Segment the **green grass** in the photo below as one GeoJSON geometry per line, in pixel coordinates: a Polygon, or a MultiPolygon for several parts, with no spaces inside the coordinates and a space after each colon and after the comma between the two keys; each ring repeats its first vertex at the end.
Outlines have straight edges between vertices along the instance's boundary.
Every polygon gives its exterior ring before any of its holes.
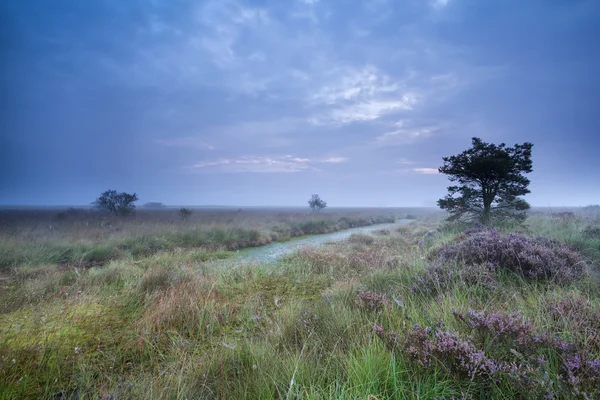
{"type": "MultiPolygon", "coordinates": [[[[433,297],[412,291],[416,276],[430,265],[427,257],[433,250],[454,239],[455,232],[443,231],[423,244],[422,237],[434,225],[417,222],[406,228],[380,236],[355,236],[350,241],[298,252],[275,265],[227,265],[228,251],[197,247],[200,233],[191,231],[166,237],[150,236],[122,241],[116,257],[112,241],[99,242],[88,248],[74,246],[72,256],[90,263],[92,267],[75,269],[47,256],[46,250],[30,253],[31,260],[44,260],[41,266],[29,260],[14,268],[10,279],[0,290],[0,395],[1,399],[40,398],[63,398],[244,399],[381,399],[490,398],[535,398],[510,382],[487,382],[459,377],[444,367],[424,368],[400,351],[390,351],[373,331],[375,323],[403,334],[414,325],[433,326],[440,323],[465,335],[468,331],[451,313],[469,310],[520,312],[539,330],[551,332],[564,339],[584,342],[589,350],[600,357],[600,342],[594,343],[593,331],[586,330],[588,320],[572,318],[556,319],[550,305],[573,300],[600,314],[600,285],[594,273],[567,285],[532,282],[512,273],[499,273],[497,290],[489,291],[480,287],[455,285],[433,297]],[[362,290],[386,295],[389,305],[374,310],[363,306],[357,293],[362,290]]],[[[580,235],[584,222],[575,219],[567,225],[545,217],[534,217],[528,223],[529,232],[569,243],[584,252],[592,268],[597,268],[596,240],[580,235]]],[[[253,234],[230,228],[202,232],[212,241],[253,240],[253,234]]],[[[549,372],[560,373],[560,359],[550,357],[549,372]]]]}
{"type": "Polygon", "coordinates": [[[193,220],[185,221],[178,220],[174,212],[142,212],[136,219],[108,217],[100,213],[81,212],[67,218],[57,218],[53,214],[31,215],[23,212],[14,216],[0,214],[0,272],[6,273],[23,265],[36,266],[48,264],[59,264],[90,267],[105,264],[112,260],[131,258],[141,259],[159,252],[180,248],[201,248],[209,251],[222,250],[231,250],[264,245],[274,241],[285,241],[298,236],[333,232],[347,228],[395,221],[402,214],[385,210],[371,210],[313,214],[305,212],[273,214],[258,212],[241,214],[237,212],[196,212],[193,220]]]}

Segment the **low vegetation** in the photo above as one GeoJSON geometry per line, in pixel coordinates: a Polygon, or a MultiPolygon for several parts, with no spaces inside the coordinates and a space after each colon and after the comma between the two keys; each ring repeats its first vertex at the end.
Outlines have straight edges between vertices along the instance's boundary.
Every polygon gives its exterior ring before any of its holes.
{"type": "MultiPolygon", "coordinates": [[[[406,226],[353,236],[345,242],[301,250],[271,266],[234,263],[225,249],[171,245],[132,257],[111,258],[85,269],[70,263],[21,263],[9,269],[10,280],[0,281],[0,398],[121,399],[151,398],[156,399],[276,399],[509,398],[600,398],[600,322],[599,239],[594,234],[597,217],[536,215],[524,225],[466,229],[421,218],[406,226]]],[[[99,238],[94,246],[105,245],[108,253],[125,238],[99,238]]],[[[192,218],[178,227],[194,224],[192,218]]],[[[301,223],[320,224],[311,219],[301,223]]]]}
{"type": "Polygon", "coordinates": [[[98,266],[114,260],[148,257],[158,252],[182,248],[200,248],[211,251],[218,250],[236,250],[241,248],[259,246],[275,241],[285,241],[298,236],[334,232],[342,229],[392,222],[406,213],[403,209],[381,210],[345,210],[324,212],[314,215],[309,212],[287,211],[282,209],[280,213],[261,210],[194,210],[186,208],[169,210],[142,210],[126,217],[106,213],[72,208],[66,211],[0,211],[0,273],[7,273],[16,267],[52,264],[83,266],[98,266]]]}

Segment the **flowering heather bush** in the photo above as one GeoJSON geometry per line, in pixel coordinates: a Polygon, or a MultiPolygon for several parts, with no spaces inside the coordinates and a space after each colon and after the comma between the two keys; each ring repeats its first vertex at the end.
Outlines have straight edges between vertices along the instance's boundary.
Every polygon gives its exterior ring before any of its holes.
{"type": "Polygon", "coordinates": [[[426,368],[440,366],[453,373],[464,378],[490,378],[496,380],[496,376],[501,372],[508,372],[514,370],[515,366],[496,361],[486,356],[485,352],[476,348],[468,339],[462,339],[457,333],[445,330],[441,327],[436,328],[424,327],[417,324],[403,336],[393,331],[387,331],[379,325],[374,325],[374,330],[377,336],[382,339],[388,348],[400,350],[419,365],[426,368]]]}
{"type": "Polygon", "coordinates": [[[584,349],[583,344],[567,342],[546,332],[539,332],[519,313],[480,313],[470,310],[466,314],[454,313],[455,317],[464,323],[470,334],[462,337],[458,332],[448,330],[442,325],[432,327],[416,325],[403,335],[392,330],[387,330],[378,325],[374,325],[374,332],[386,345],[390,350],[399,351],[423,368],[441,368],[460,379],[477,380],[482,386],[501,381],[529,398],[582,398],[587,399],[600,397],[600,359],[584,349]],[[561,364],[557,373],[553,373],[543,353],[551,351],[559,355],[561,364]]]}
{"type": "Polygon", "coordinates": [[[443,261],[459,261],[469,264],[479,264],[489,262],[499,267],[522,273],[526,277],[531,279],[542,280],[550,279],[560,283],[566,283],[582,275],[584,270],[583,260],[579,254],[565,246],[543,238],[535,238],[519,233],[511,233],[503,235],[493,229],[489,230],[476,231],[457,244],[447,246],[437,253],[437,257],[443,261]]]}
{"type": "Polygon", "coordinates": [[[517,312],[511,313],[478,313],[469,309],[466,315],[454,312],[454,316],[459,320],[463,321],[472,331],[474,335],[473,339],[481,346],[489,345],[494,346],[498,349],[498,345],[507,349],[518,349],[520,353],[527,354],[535,354],[539,347],[549,348],[559,352],[564,352],[574,350],[574,345],[561,339],[546,333],[538,334],[532,325],[525,320],[521,314],[517,312]]]}
{"type": "Polygon", "coordinates": [[[600,310],[593,307],[589,300],[580,295],[571,294],[566,297],[558,299],[549,299],[547,311],[556,323],[560,325],[567,324],[570,331],[579,339],[586,342],[587,346],[592,348],[597,351],[600,351],[600,310]]]}
{"type": "Polygon", "coordinates": [[[593,359],[593,357],[585,353],[581,354],[580,353],[567,355],[564,359],[562,369],[564,373],[558,377],[565,382],[572,390],[572,394],[587,399],[596,398],[600,397],[600,358],[593,359]]]}

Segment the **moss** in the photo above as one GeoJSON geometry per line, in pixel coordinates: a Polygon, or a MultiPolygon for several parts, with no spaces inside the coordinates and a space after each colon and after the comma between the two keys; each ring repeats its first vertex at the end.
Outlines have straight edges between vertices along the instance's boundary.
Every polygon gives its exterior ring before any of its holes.
{"type": "Polygon", "coordinates": [[[127,356],[135,346],[135,338],[127,327],[128,317],[122,310],[92,301],[79,304],[53,303],[40,307],[26,307],[8,314],[0,315],[0,358],[5,366],[0,370],[0,381],[4,382],[4,393],[10,398],[32,397],[44,398],[59,392],[67,393],[77,387],[78,383],[76,374],[82,364],[91,365],[99,371],[108,367],[107,362],[120,364],[119,358],[127,356]],[[112,354],[107,358],[102,355],[112,354]]]}

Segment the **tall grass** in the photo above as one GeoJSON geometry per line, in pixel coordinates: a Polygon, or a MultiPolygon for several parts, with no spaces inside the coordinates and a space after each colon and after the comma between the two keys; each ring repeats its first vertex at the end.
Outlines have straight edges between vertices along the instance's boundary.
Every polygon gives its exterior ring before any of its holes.
{"type": "Polygon", "coordinates": [[[222,211],[196,211],[189,220],[178,219],[176,210],[164,211],[142,211],[131,217],[123,218],[111,217],[98,212],[88,211],[53,212],[47,211],[0,211],[0,270],[5,272],[22,265],[62,264],[80,266],[98,266],[115,259],[148,257],[155,253],[176,248],[202,248],[213,251],[218,249],[229,250],[263,245],[273,241],[284,241],[296,236],[333,232],[351,227],[362,226],[395,221],[396,217],[404,215],[398,210],[374,210],[352,210],[314,214],[306,212],[222,211]]]}
{"type": "MultiPolygon", "coordinates": [[[[17,267],[0,294],[0,398],[17,398],[290,399],[336,399],[537,398],[552,394],[556,398],[597,398],[593,366],[565,371],[565,361],[577,354],[583,363],[600,358],[600,283],[594,273],[564,283],[528,278],[513,268],[473,269],[457,260],[439,267],[435,258],[440,249],[462,242],[465,235],[416,222],[398,231],[372,236],[355,236],[346,242],[302,250],[272,265],[229,265],[209,250],[182,248],[112,260],[103,265],[75,270],[58,265],[17,267]],[[423,361],[417,347],[410,349],[407,345],[419,331],[417,327],[428,328],[432,335],[437,331],[484,351],[487,359],[532,367],[515,377],[510,371],[471,376],[455,362],[462,353],[427,336],[437,355],[450,357],[423,361]],[[487,330],[514,314],[504,333],[489,341],[487,330]],[[526,351],[510,336],[525,342],[535,334],[548,334],[543,341],[526,351]],[[551,346],[565,342],[575,345],[574,353],[551,346]],[[476,328],[469,320],[486,317],[476,328]],[[568,383],[570,378],[580,379],[577,384],[568,383]],[[449,280],[441,277],[451,271],[449,280]]],[[[586,227],[578,219],[563,227],[561,222],[542,216],[529,222],[528,229],[531,236],[546,236],[584,251],[595,246],[595,239],[575,234],[586,227]]],[[[599,261],[592,252],[585,255],[588,267],[593,271],[599,261]]]]}

